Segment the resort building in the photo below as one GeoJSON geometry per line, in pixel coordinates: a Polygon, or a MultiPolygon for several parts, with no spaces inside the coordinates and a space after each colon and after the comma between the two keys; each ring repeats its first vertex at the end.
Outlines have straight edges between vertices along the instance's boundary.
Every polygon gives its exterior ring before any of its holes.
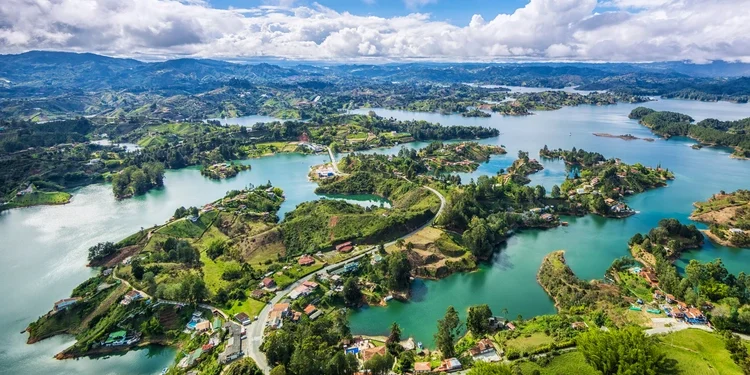
{"type": "Polygon", "coordinates": [[[67,298],[65,299],[61,299],[54,303],[53,311],[57,312],[58,311],[64,310],[78,302],[78,298],[67,298]]]}
{"type": "Polygon", "coordinates": [[[242,356],[243,354],[241,347],[241,327],[237,325],[230,322],[226,322],[225,327],[229,331],[229,336],[227,343],[223,352],[219,354],[218,359],[221,364],[226,364],[242,356]]]}

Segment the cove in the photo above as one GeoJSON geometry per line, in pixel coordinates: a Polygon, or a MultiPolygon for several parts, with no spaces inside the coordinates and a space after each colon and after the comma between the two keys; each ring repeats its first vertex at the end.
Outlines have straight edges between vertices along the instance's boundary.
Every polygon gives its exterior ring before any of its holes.
{"type": "MultiPolygon", "coordinates": [[[[532,157],[538,157],[538,150],[546,144],[551,148],[581,148],[602,153],[606,157],[618,157],[628,163],[638,162],[651,166],[661,165],[675,172],[676,179],[665,188],[657,189],[628,198],[626,203],[640,213],[622,220],[605,219],[597,216],[563,218],[571,225],[546,231],[530,230],[515,234],[499,251],[495,258],[474,273],[453,275],[441,281],[415,281],[412,291],[416,298],[406,303],[391,301],[387,307],[373,307],[351,312],[350,319],[353,333],[384,336],[392,322],[399,322],[405,335],[431,345],[437,322],[452,304],[465,319],[466,307],[486,302],[498,316],[507,307],[509,318],[528,317],[555,312],[553,304],[536,281],[536,273],[543,257],[551,251],[565,249],[568,263],[577,275],[585,279],[600,278],[614,259],[628,254],[627,241],[633,234],[650,230],[660,219],[674,217],[687,223],[693,202],[706,199],[720,190],[730,191],[750,187],[750,162],[730,158],[727,149],[705,148],[696,151],[690,148],[694,141],[687,139],[657,139],[653,142],[596,137],[591,133],[632,134],[638,137],[654,137],[651,131],[626,117],[633,108],[642,105],[658,110],[667,110],[689,114],[698,120],[710,117],[729,120],[750,117],[750,104],[711,103],[677,100],[662,100],[641,104],[621,104],[610,106],[589,106],[567,107],[557,111],[537,112],[532,116],[515,117],[494,115],[489,118],[466,118],[454,115],[375,109],[357,110],[363,114],[371,110],[382,116],[405,120],[424,120],[449,125],[463,124],[494,127],[500,130],[500,137],[481,142],[507,145],[508,154],[493,157],[475,172],[461,175],[463,181],[485,174],[495,175],[500,168],[507,168],[520,150],[529,151],[532,157]]],[[[750,249],[732,249],[712,244],[708,240],[703,250],[687,252],[676,264],[681,268],[691,259],[707,261],[720,257],[731,272],[750,271],[750,249]]],[[[563,162],[541,160],[546,169],[532,176],[532,185],[540,184],[549,190],[564,180],[566,172],[563,162]]]]}

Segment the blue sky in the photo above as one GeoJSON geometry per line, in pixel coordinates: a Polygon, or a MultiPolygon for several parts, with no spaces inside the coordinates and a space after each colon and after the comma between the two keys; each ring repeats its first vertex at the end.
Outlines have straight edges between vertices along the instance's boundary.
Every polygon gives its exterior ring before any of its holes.
{"type": "MultiPolygon", "coordinates": [[[[525,6],[530,1],[526,0],[416,0],[412,3],[427,3],[423,5],[413,6],[406,5],[410,0],[321,0],[317,1],[305,0],[296,0],[292,5],[308,6],[317,3],[340,12],[346,11],[356,15],[371,15],[383,17],[401,16],[416,12],[430,13],[433,20],[444,21],[460,26],[464,26],[468,24],[474,14],[479,14],[488,20],[492,19],[500,13],[508,14],[512,13],[517,9],[525,6]]],[[[209,0],[210,4],[217,8],[246,8],[279,3],[279,1],[263,0],[209,0]]]]}

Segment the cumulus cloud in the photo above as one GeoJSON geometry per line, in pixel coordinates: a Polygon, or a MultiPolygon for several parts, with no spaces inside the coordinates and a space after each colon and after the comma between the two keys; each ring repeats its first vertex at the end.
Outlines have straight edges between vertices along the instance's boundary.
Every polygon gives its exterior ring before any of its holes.
{"type": "MultiPolygon", "coordinates": [[[[721,0],[612,0],[607,12],[596,12],[597,0],[533,0],[511,14],[499,14],[490,20],[475,14],[463,27],[436,20],[427,14],[419,13],[387,18],[338,12],[315,3],[311,6],[289,6],[293,1],[283,0],[248,9],[216,9],[201,0],[1,0],[0,5],[0,53],[15,53],[35,49],[82,51],[140,58],[196,57],[238,59],[268,56],[294,59],[361,60],[425,59],[456,61],[556,60],[599,61],[725,60],[750,62],[750,12],[737,11],[748,8],[750,0],[725,1],[721,0]]],[[[416,5],[431,0],[406,0],[416,5]]]]}

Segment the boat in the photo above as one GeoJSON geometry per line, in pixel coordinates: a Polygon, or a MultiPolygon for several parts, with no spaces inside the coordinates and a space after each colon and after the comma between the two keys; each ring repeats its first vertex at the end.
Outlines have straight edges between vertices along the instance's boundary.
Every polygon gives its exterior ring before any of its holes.
{"type": "Polygon", "coordinates": [[[561,224],[562,226],[566,226],[566,228],[569,224],[568,222],[564,221],[562,221],[561,224]]]}
{"type": "Polygon", "coordinates": [[[161,373],[159,374],[164,375],[168,372],[169,368],[167,367],[165,367],[161,372],[161,373]]]}

